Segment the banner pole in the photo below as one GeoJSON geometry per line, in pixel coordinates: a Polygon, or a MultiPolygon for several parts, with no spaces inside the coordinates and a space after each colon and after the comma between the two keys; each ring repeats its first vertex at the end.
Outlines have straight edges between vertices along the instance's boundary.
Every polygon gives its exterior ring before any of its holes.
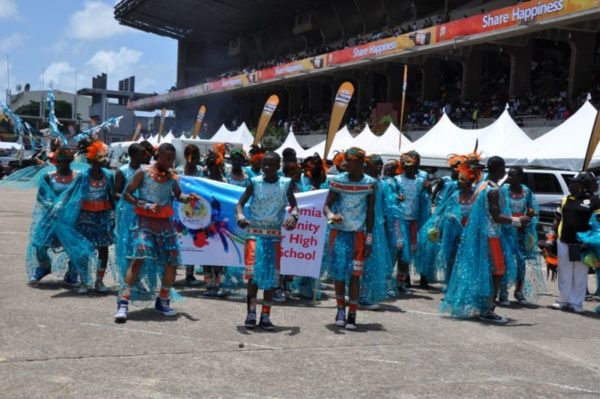
{"type": "Polygon", "coordinates": [[[403,79],[402,94],[401,111],[399,127],[400,132],[399,136],[398,149],[400,152],[401,148],[401,140],[403,128],[404,115],[405,111],[406,98],[407,82],[408,70],[408,66],[406,63],[404,66],[403,79]]]}

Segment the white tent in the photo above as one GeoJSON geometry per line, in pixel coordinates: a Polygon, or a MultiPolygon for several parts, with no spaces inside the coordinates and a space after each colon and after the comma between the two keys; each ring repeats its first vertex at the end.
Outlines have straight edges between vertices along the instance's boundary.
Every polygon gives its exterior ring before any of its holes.
{"type": "MultiPolygon", "coordinates": [[[[479,150],[484,158],[492,156],[501,156],[509,163],[513,163],[517,160],[526,158],[527,154],[527,150],[530,146],[532,141],[514,121],[508,112],[508,106],[505,110],[495,122],[484,128],[470,131],[475,134],[479,141],[479,150]]],[[[467,130],[458,128],[463,131],[467,130]]]]}
{"type": "Polygon", "coordinates": [[[465,154],[473,150],[477,137],[476,132],[462,129],[453,124],[446,114],[444,113],[440,119],[424,136],[412,143],[413,149],[417,151],[423,158],[446,159],[449,154],[457,153],[458,154],[465,154]]]}
{"type": "Polygon", "coordinates": [[[281,155],[282,155],[284,148],[291,148],[295,150],[298,158],[303,158],[305,157],[304,153],[305,151],[301,145],[298,142],[292,129],[290,128],[289,132],[285,140],[279,148],[274,151],[281,155]]]}
{"type": "Polygon", "coordinates": [[[223,124],[215,134],[210,140],[211,142],[218,143],[239,143],[243,145],[244,150],[248,151],[253,143],[254,137],[250,133],[245,123],[243,123],[238,129],[234,131],[229,131],[223,124]]]}
{"type": "MultiPolygon", "coordinates": [[[[335,136],[330,150],[327,158],[332,158],[335,151],[343,151],[353,146],[353,142],[354,138],[350,133],[346,125],[337,132],[335,136]]],[[[325,148],[325,140],[321,142],[306,150],[305,151],[306,156],[310,156],[316,153],[323,156],[325,148]]]]}
{"type": "Polygon", "coordinates": [[[373,134],[368,125],[365,128],[359,135],[354,138],[352,145],[360,148],[364,150],[369,154],[398,154],[412,149],[413,143],[394,126],[396,125],[390,124],[384,133],[379,136],[373,134]],[[399,144],[401,144],[401,150],[398,149],[399,144]]]}
{"type": "Polygon", "coordinates": [[[161,139],[160,143],[171,143],[172,141],[175,137],[172,132],[172,130],[168,130],[170,131],[165,135],[161,139]]]}
{"type": "MultiPolygon", "coordinates": [[[[563,123],[544,135],[533,141],[529,147],[527,159],[530,164],[570,170],[580,170],[582,166],[583,161],[597,113],[597,111],[587,100],[579,110],[563,123]]],[[[597,148],[592,160],[592,166],[596,166],[600,164],[600,150],[597,148]]]]}

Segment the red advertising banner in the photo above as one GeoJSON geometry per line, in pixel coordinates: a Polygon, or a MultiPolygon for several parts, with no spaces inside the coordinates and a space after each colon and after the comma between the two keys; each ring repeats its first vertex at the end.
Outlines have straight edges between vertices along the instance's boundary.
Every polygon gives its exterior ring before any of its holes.
{"type": "Polygon", "coordinates": [[[346,48],[327,54],[327,65],[339,65],[346,64],[369,58],[374,58],[401,53],[408,48],[432,44],[436,42],[436,28],[432,27],[394,37],[383,39],[357,46],[346,48]]]}
{"type": "Polygon", "coordinates": [[[494,31],[518,25],[529,21],[542,20],[570,14],[600,6],[600,0],[535,0],[500,9],[474,16],[454,21],[437,26],[437,41],[441,42],[453,39],[459,37],[494,31]]]}
{"type": "Polygon", "coordinates": [[[409,49],[448,41],[460,37],[493,32],[533,21],[551,19],[597,8],[600,12],[600,0],[534,0],[431,27],[400,35],[363,44],[265,69],[239,75],[131,102],[127,105],[130,109],[147,108],[175,101],[197,97],[205,94],[245,87],[278,79],[325,69],[332,66],[349,65],[363,60],[399,54],[409,49]]]}

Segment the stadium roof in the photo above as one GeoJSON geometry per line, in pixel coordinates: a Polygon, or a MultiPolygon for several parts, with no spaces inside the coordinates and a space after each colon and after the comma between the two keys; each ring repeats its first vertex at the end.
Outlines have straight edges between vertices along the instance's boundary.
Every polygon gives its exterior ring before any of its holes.
{"type": "Polygon", "coordinates": [[[326,0],[181,0],[166,2],[159,0],[122,0],[115,7],[115,18],[122,24],[141,30],[178,39],[189,38],[201,43],[224,43],[235,37],[241,32],[253,29],[263,24],[281,17],[292,16],[310,9],[326,0]]]}
{"type": "MultiPolygon", "coordinates": [[[[167,2],[163,0],[121,0],[115,7],[114,16],[122,24],[141,30],[178,39],[189,39],[202,44],[223,44],[245,32],[254,30],[270,22],[288,17],[292,18],[304,12],[318,9],[320,5],[340,3],[340,0],[179,0],[167,2]]],[[[462,3],[458,0],[420,0],[416,5],[419,13],[426,13],[438,9],[443,10],[445,4],[451,8],[462,3]]],[[[369,0],[358,0],[365,7],[381,7],[387,2],[393,3],[400,0],[384,0],[380,2],[369,0]]]]}

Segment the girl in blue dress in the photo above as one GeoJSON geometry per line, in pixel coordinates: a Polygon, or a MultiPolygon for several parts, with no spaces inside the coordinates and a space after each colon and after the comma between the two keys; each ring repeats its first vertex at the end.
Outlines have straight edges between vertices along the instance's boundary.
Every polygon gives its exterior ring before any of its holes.
{"type": "MultiPolygon", "coordinates": [[[[100,141],[95,141],[87,148],[86,155],[91,168],[81,174],[81,183],[78,187],[81,198],[80,209],[77,222],[77,229],[85,239],[97,249],[98,259],[96,266],[96,276],[94,287],[96,291],[103,293],[108,291],[103,281],[108,264],[109,247],[114,241],[114,199],[114,176],[106,167],[108,146],[100,141]]],[[[78,292],[83,294],[87,292],[88,286],[86,282],[91,278],[86,271],[82,271],[80,288],[78,292]]]]}
{"type": "Polygon", "coordinates": [[[43,277],[53,272],[58,273],[65,273],[64,278],[65,283],[72,285],[77,284],[77,274],[73,268],[71,262],[66,254],[70,248],[68,241],[63,244],[59,236],[54,230],[60,223],[52,212],[62,194],[69,188],[77,174],[70,168],[74,158],[73,152],[66,148],[60,148],[56,154],[56,170],[43,175],[40,181],[35,207],[33,213],[33,220],[30,235],[30,242],[28,247],[26,267],[28,279],[31,284],[41,281],[43,277]]]}
{"type": "Polygon", "coordinates": [[[135,300],[137,286],[144,286],[144,295],[156,293],[157,279],[161,278],[161,286],[154,305],[156,311],[166,316],[175,317],[176,313],[170,306],[170,298],[172,286],[175,280],[177,267],[182,264],[178,239],[172,217],[174,213],[172,203],[173,197],[184,203],[200,199],[194,194],[183,194],[172,171],[177,151],[171,143],[161,144],[155,157],[156,161],[153,165],[139,169],[125,189],[124,198],[134,206],[135,221],[130,230],[132,235],[127,254],[130,264],[121,287],[116,312],[114,316],[116,322],[126,322],[130,300],[135,300]]]}

